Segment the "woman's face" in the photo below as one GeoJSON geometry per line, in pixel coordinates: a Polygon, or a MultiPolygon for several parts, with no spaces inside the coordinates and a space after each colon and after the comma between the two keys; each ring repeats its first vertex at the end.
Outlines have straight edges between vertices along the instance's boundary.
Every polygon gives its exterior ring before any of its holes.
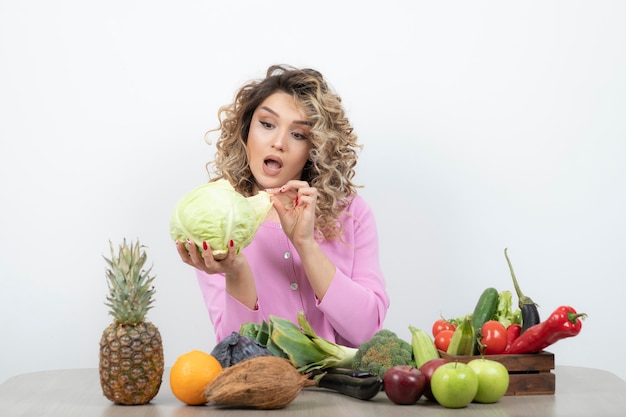
{"type": "Polygon", "coordinates": [[[312,146],[309,140],[311,125],[291,95],[281,92],[276,92],[266,98],[255,110],[252,117],[247,143],[247,155],[251,171],[260,189],[278,188],[284,185],[287,181],[294,179],[301,179],[302,172],[312,146]]]}

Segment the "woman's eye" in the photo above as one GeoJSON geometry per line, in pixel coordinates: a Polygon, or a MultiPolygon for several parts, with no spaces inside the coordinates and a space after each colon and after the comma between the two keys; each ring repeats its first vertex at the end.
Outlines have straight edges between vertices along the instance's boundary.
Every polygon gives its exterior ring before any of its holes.
{"type": "Polygon", "coordinates": [[[273,127],[273,125],[271,123],[263,121],[259,121],[260,124],[267,129],[269,129],[273,127]]]}
{"type": "Polygon", "coordinates": [[[302,133],[298,132],[293,132],[292,134],[295,139],[302,140],[307,140],[308,138],[308,136],[302,133]]]}

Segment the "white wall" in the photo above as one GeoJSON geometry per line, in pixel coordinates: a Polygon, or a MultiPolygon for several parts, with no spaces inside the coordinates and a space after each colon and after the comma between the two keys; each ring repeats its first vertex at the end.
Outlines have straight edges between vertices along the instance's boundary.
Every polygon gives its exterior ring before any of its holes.
{"type": "Polygon", "coordinates": [[[625,344],[622,315],[626,273],[624,258],[626,150],[626,3],[620,1],[504,2],[428,2],[390,1],[380,4],[331,2],[183,1],[0,1],[0,383],[15,374],[52,368],[97,367],[99,336],[108,323],[103,254],[108,254],[108,239],[139,238],[147,247],[156,274],[157,302],[149,317],[163,333],[167,366],[185,350],[213,348],[212,329],[191,269],[179,261],[168,233],[169,211],[183,194],[206,180],[204,165],[214,150],[202,141],[204,131],[215,126],[217,106],[229,102],[237,87],[275,62],[319,68],[341,94],[364,147],[357,180],[366,186],[362,192],[374,209],[379,223],[382,260],[392,301],[386,326],[409,339],[408,324],[426,328],[441,314],[452,318],[470,312],[485,286],[513,290],[502,249],[507,246],[523,290],[540,304],[543,317],[563,303],[590,314],[579,337],[554,344],[557,364],[604,368],[626,379],[626,365],[614,356],[625,344]]]}

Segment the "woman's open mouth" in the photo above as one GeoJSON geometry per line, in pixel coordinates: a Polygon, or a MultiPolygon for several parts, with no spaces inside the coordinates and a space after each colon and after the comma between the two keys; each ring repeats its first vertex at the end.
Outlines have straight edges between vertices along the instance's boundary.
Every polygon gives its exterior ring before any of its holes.
{"type": "Polygon", "coordinates": [[[279,174],[282,168],[282,162],[279,158],[269,157],[264,160],[263,167],[264,172],[268,175],[273,175],[271,176],[277,175],[279,174]]]}

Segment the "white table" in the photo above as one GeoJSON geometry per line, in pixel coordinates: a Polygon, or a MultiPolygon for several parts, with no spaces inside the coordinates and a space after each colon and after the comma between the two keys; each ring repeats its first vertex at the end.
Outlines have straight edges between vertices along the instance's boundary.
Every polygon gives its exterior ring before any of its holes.
{"type": "Polygon", "coordinates": [[[114,405],[102,395],[97,369],[73,369],[37,372],[15,376],[0,385],[0,417],[120,417],[127,416],[138,417],[253,416],[283,416],[330,417],[407,416],[504,417],[508,416],[523,417],[555,416],[572,417],[626,417],[626,382],[610,372],[590,368],[557,366],[555,370],[556,376],[556,391],[555,395],[513,396],[503,397],[497,404],[471,404],[463,409],[447,409],[423,399],[415,405],[399,406],[390,402],[383,392],[370,401],[359,400],[329,391],[316,388],[307,388],[288,407],[281,410],[222,409],[210,406],[185,406],[174,397],[169,387],[168,369],[164,376],[160,391],[150,404],[139,406],[126,406],[114,405]]]}

